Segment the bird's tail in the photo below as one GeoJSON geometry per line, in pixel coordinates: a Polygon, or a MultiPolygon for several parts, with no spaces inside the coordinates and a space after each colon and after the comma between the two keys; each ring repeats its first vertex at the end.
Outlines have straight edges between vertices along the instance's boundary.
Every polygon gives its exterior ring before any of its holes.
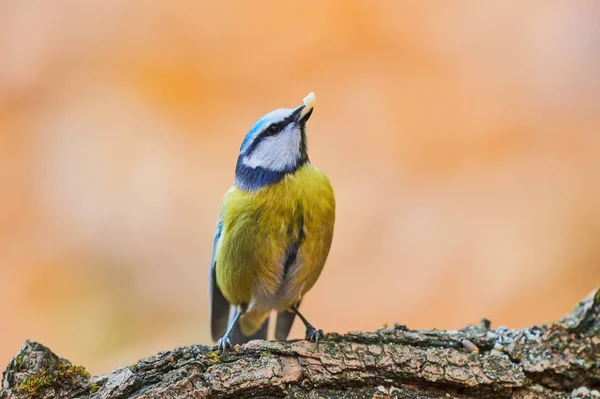
{"type": "Polygon", "coordinates": [[[281,311],[283,312],[278,312],[276,322],[275,335],[275,339],[281,341],[285,341],[289,334],[296,315],[295,313],[288,311],[281,311]]]}
{"type": "Polygon", "coordinates": [[[238,323],[234,327],[230,336],[230,340],[233,345],[242,344],[255,339],[267,339],[269,320],[269,313],[257,312],[251,311],[246,313],[240,318],[238,323]]]}

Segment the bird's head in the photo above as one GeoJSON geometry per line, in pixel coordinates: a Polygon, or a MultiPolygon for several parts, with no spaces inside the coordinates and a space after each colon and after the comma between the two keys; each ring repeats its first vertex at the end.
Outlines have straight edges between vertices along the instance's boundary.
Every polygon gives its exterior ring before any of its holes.
{"type": "Polygon", "coordinates": [[[306,123],[312,113],[314,105],[314,94],[310,93],[305,99],[303,104],[293,109],[283,108],[272,111],[259,119],[247,134],[241,146],[236,168],[236,186],[248,190],[254,190],[281,181],[286,174],[295,172],[298,168],[308,162],[306,139],[306,123]]]}

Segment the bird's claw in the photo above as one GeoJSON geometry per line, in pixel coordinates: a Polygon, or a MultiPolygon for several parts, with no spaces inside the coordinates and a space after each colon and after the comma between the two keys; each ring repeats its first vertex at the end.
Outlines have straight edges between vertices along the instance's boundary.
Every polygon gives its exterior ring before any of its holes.
{"type": "Polygon", "coordinates": [[[324,332],[320,329],[318,330],[311,326],[307,328],[306,333],[306,337],[305,337],[309,342],[313,342],[317,344],[318,347],[319,340],[320,338],[324,338],[325,336],[324,332]]]}
{"type": "Polygon", "coordinates": [[[218,351],[222,351],[222,353],[224,356],[228,348],[232,348],[233,347],[228,336],[226,335],[225,335],[217,341],[217,349],[218,351]]]}

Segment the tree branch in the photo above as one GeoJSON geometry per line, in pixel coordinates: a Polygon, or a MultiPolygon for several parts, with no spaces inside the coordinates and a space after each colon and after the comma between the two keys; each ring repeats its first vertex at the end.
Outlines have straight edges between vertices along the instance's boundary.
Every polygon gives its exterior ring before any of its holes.
{"type": "Polygon", "coordinates": [[[395,398],[475,397],[480,398],[511,397],[520,398],[588,396],[599,396],[600,382],[600,290],[596,290],[576,307],[573,313],[554,323],[522,330],[490,329],[489,321],[457,331],[411,330],[399,325],[374,332],[355,332],[344,335],[328,334],[318,347],[305,341],[276,342],[252,341],[223,356],[216,352],[214,347],[200,346],[182,347],[141,360],[131,366],[120,368],[105,376],[92,377],[81,367],[73,366],[68,360],[60,358],[38,342],[27,341],[3,373],[3,388],[0,392],[1,399],[26,398],[267,398],[395,398]]]}

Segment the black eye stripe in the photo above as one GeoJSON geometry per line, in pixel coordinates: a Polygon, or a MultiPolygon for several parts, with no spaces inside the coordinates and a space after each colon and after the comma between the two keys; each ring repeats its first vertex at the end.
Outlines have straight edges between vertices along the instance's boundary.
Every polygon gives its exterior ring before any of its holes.
{"type": "Polygon", "coordinates": [[[281,121],[272,123],[261,131],[246,149],[245,148],[244,154],[247,156],[253,153],[253,152],[262,140],[268,137],[274,136],[280,133],[293,121],[293,116],[288,116],[281,121]],[[271,127],[276,127],[277,131],[268,132],[271,127]]]}
{"type": "Polygon", "coordinates": [[[261,138],[275,135],[281,132],[290,123],[291,123],[294,117],[290,115],[284,119],[278,122],[273,123],[269,126],[260,134],[261,138]]]}
{"type": "Polygon", "coordinates": [[[258,138],[270,137],[268,136],[273,136],[283,131],[285,128],[290,122],[291,121],[287,118],[282,121],[273,123],[263,130],[263,132],[259,135],[260,137],[258,138]]]}
{"type": "Polygon", "coordinates": [[[275,135],[281,131],[282,129],[281,124],[279,123],[273,123],[275,124],[271,124],[265,131],[265,135],[269,136],[274,135],[275,135]]]}

